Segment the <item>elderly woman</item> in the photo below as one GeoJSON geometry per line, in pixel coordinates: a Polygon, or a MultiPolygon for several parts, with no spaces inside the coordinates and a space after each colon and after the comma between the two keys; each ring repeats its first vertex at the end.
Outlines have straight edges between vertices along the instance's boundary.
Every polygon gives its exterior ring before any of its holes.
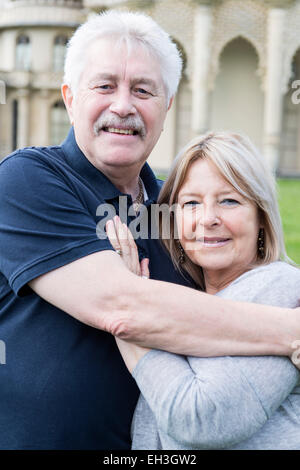
{"type": "MultiPolygon", "coordinates": [[[[159,202],[170,207],[170,217],[174,222],[170,237],[162,240],[176,267],[192,277],[200,289],[222,298],[294,308],[298,302],[300,287],[300,271],[288,261],[285,251],[280,218],[273,179],[264,166],[261,157],[247,138],[231,133],[210,133],[192,141],[180,154],[161,192],[159,202]]],[[[207,358],[185,357],[157,350],[149,350],[117,339],[123,358],[141,390],[141,395],[135,411],[132,428],[134,449],[300,449],[300,401],[299,372],[289,359],[281,357],[221,357],[207,358]]],[[[111,221],[107,226],[108,233],[113,244],[119,244],[123,250],[123,260],[132,271],[141,273],[135,243],[125,226],[116,218],[114,226],[111,221]]],[[[147,275],[147,266],[144,260],[141,267],[143,276],[147,275]]],[[[165,222],[162,218],[160,229],[163,236],[165,222]]]]}

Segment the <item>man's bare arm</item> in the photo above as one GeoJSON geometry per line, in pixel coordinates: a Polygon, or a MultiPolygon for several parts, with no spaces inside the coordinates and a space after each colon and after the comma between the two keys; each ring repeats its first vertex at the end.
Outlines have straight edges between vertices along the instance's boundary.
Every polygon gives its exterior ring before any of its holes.
{"type": "Polygon", "coordinates": [[[300,325],[298,309],[294,310],[225,300],[182,286],[159,281],[143,279],[128,271],[119,256],[114,251],[105,251],[92,254],[43,275],[30,282],[30,287],[42,298],[81,321],[93,327],[105,330],[115,335],[143,346],[160,349],[182,354],[200,356],[239,355],[291,355],[293,351],[291,344],[295,340],[300,339],[300,325]]]}

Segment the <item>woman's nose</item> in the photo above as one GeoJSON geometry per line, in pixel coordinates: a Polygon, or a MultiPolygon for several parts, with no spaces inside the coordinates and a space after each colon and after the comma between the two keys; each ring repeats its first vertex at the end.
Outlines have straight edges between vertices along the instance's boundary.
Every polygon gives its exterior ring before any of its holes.
{"type": "Polygon", "coordinates": [[[200,217],[199,215],[200,223],[205,227],[211,227],[220,223],[219,213],[218,208],[214,205],[205,205],[205,203],[201,209],[200,217]]]}

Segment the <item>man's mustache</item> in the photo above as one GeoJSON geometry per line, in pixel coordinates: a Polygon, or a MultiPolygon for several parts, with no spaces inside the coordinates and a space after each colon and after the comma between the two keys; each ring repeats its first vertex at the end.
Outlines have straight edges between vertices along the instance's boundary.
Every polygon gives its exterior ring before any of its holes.
{"type": "Polygon", "coordinates": [[[146,127],[143,120],[140,115],[132,116],[128,116],[124,118],[119,117],[112,114],[101,114],[97,120],[94,124],[93,128],[95,136],[98,136],[101,130],[106,130],[109,128],[115,128],[128,129],[133,131],[143,138],[146,134],[146,127]]]}

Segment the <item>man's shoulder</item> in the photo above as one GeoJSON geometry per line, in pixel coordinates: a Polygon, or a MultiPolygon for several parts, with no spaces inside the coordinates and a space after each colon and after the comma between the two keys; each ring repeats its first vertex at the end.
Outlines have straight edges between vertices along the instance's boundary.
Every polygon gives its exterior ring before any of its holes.
{"type": "Polygon", "coordinates": [[[5,178],[9,175],[11,176],[20,174],[20,172],[31,172],[33,177],[37,172],[41,172],[43,170],[55,170],[66,164],[63,154],[62,148],[60,146],[38,147],[31,146],[16,150],[4,158],[0,163],[0,178],[5,178]]]}
{"type": "Polygon", "coordinates": [[[62,150],[61,146],[50,146],[46,147],[46,146],[42,147],[30,146],[31,147],[26,147],[16,150],[5,157],[0,163],[1,166],[5,165],[9,162],[11,164],[17,160],[24,159],[30,160],[31,159],[44,159],[46,160],[50,157],[54,157],[62,154],[62,150]]]}

